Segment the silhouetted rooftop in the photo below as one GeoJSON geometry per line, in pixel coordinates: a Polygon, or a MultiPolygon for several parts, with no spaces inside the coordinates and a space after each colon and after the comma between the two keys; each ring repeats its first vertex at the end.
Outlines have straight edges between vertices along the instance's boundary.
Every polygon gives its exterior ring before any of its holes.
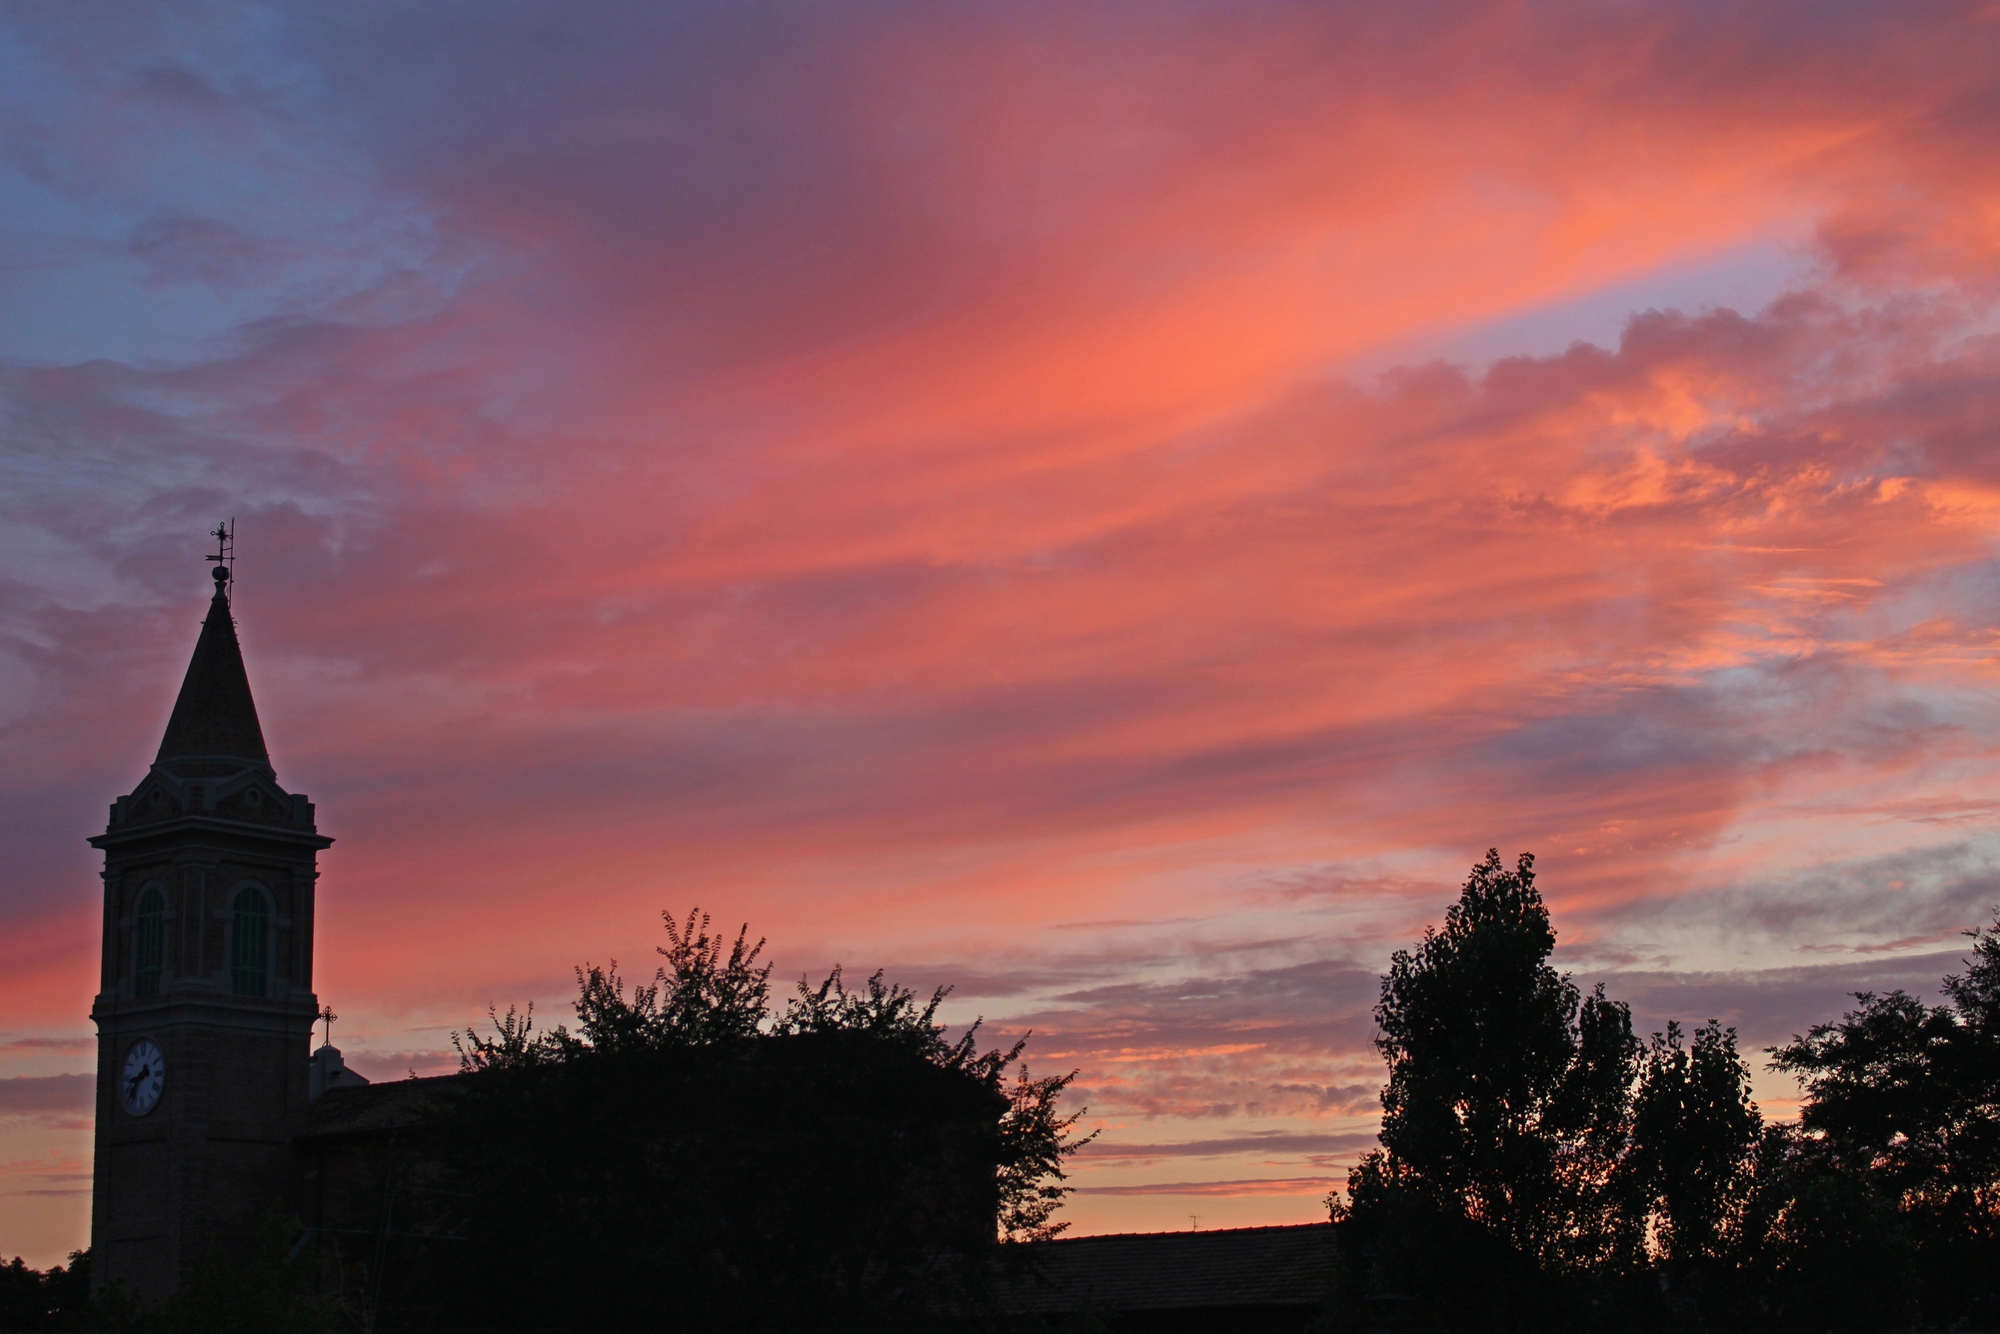
{"type": "Polygon", "coordinates": [[[310,1105],[306,1140],[328,1140],[380,1135],[421,1126],[435,1115],[438,1102],[452,1077],[448,1075],[329,1089],[310,1105]]]}
{"type": "Polygon", "coordinates": [[[1333,1275],[1334,1233],[1330,1224],[1303,1225],[1067,1238],[1031,1245],[1032,1272],[1010,1283],[1010,1307],[1018,1312],[1052,1314],[1092,1310],[1106,1313],[1233,1310],[1308,1309],[1328,1299],[1333,1275]]]}

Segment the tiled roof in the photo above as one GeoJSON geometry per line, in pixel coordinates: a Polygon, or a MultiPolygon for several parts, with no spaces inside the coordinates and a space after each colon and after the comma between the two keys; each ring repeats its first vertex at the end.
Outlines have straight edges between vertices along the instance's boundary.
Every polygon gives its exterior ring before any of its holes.
{"type": "Polygon", "coordinates": [[[1026,1272],[1009,1282],[1010,1308],[1027,1313],[1056,1313],[1091,1309],[1109,1312],[1261,1307],[1312,1307],[1328,1298],[1333,1275],[1334,1235],[1330,1224],[1307,1225],[1069,1238],[1025,1246],[1026,1272]]]}

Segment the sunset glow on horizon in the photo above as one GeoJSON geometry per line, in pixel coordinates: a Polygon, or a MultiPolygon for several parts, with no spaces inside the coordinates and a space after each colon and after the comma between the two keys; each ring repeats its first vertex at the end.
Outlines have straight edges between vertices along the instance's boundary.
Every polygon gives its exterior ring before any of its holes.
{"type": "MultiPolygon", "coordinates": [[[[0,897],[0,1255],[44,1265],[87,1243],[100,862],[84,842],[147,771],[207,604],[204,531],[236,519],[239,630],[278,781],[314,800],[323,833],[315,983],[350,1065],[376,1080],[453,1069],[449,1034],[513,1003],[560,1021],[585,960],[650,976],[663,908],[750,924],[784,980],[879,968],[1027,1047],[1036,1072],[1070,1068],[1098,1139],[1077,1161],[1065,1215],[1078,1233],[1312,1221],[1374,1131],[1381,1074],[1369,1011],[1390,952],[1420,937],[1488,847],[1535,854],[1560,937],[1557,965],[1631,1003],[1641,1031],[1721,1018],[1753,1053],[1837,1012],[1854,989],[1932,991],[2000,900],[2000,5],[629,4],[0,8],[1,745],[9,868],[0,897]]],[[[1796,1086],[1752,1059],[1765,1112],[1786,1117],[1796,1086]]]]}

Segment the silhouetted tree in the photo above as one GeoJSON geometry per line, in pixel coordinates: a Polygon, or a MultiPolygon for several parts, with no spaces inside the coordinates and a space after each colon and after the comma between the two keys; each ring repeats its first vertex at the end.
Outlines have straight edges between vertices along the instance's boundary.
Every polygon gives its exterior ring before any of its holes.
{"type": "Polygon", "coordinates": [[[924,1327],[977,1310],[998,1226],[1014,1238],[1054,1235],[1064,1159],[1081,1142],[1057,1102],[1073,1076],[1032,1077],[1018,1061],[1026,1041],[981,1051],[977,1022],[954,1039],[937,1017],[948,990],[923,998],[877,974],[851,989],[838,967],[817,987],[802,979],[780,1014],[772,1015],[761,941],[712,935],[707,916],[667,917],[669,941],[652,984],[629,990],[614,966],[579,968],[575,1026],[537,1032],[532,1017],[509,1009],[489,1035],[455,1034],[466,1079],[454,1086],[443,1177],[429,1183],[437,1229],[455,1240],[433,1246],[425,1268],[446,1267],[461,1306],[449,1312],[413,1293],[405,1305],[412,1323],[440,1327],[504,1320],[559,1327],[636,1318],[669,1329],[924,1327]]]}
{"type": "Polygon", "coordinates": [[[1922,1324],[1956,1328],[2000,1322],[2000,922],[1976,932],[1964,970],[1943,979],[1946,1004],[1929,1004],[1902,992],[1856,994],[1857,1007],[1771,1051],[1773,1067],[1799,1076],[1805,1095],[1799,1124],[1763,1127],[1733,1030],[1712,1019],[1687,1038],[1673,1022],[1641,1052],[1626,1009],[1597,990],[1586,998],[1548,963],[1556,938],[1526,854],[1510,872],[1490,850],[1437,930],[1393,957],[1375,1013],[1388,1068],[1380,1143],[1350,1174],[1346,1199],[1328,1197],[1339,1235],[1346,1318],[1366,1322],[1378,1298],[1423,1326],[1664,1330],[1881,1331],[1922,1324]]]}
{"type": "Polygon", "coordinates": [[[1792,1124],[1767,1127],[1759,1145],[1737,1262],[1743,1305],[1739,1327],[1817,1334],[1863,1334],[1910,1328],[1919,1316],[1915,1240],[1895,1202],[1870,1171],[1834,1151],[1826,1140],[1792,1124]]]}
{"type": "Polygon", "coordinates": [[[976,1038],[982,1021],[976,1019],[955,1042],[947,1041],[944,1026],[935,1019],[950,990],[940,986],[920,1008],[912,991],[886,982],[880,969],[867,980],[865,991],[849,992],[841,968],[837,965],[816,989],[803,978],[772,1029],[777,1035],[855,1031],[906,1048],[940,1068],[960,1073],[1007,1097],[1008,1109],[1001,1119],[997,1161],[1000,1235],[1009,1242],[1051,1240],[1067,1229],[1067,1223],[1055,1223],[1052,1216],[1068,1192],[1063,1162],[1096,1137],[1075,1133],[1084,1111],[1061,1115],[1059,1098],[1077,1074],[1034,1077],[1019,1059],[1029,1040],[1026,1034],[1006,1050],[979,1051],[976,1038]],[[1004,1078],[1010,1065],[1018,1068],[1011,1084],[1004,1078]]]}
{"type": "Polygon", "coordinates": [[[609,1055],[627,1051],[656,1051],[744,1041],[757,1036],[768,1016],[770,965],[756,966],[766,941],[749,944],[745,925],[732,942],[709,934],[711,918],[695,909],[682,924],[670,913],[661,914],[670,944],[655,949],[667,962],[657,969],[653,985],[636,987],[628,1000],[614,960],[608,969],[590,963],[577,968],[576,1034],[563,1026],[536,1036],[531,1011],[523,1015],[511,1007],[505,1017],[494,1015],[494,1037],[481,1037],[469,1031],[452,1035],[464,1072],[473,1073],[560,1061],[588,1053],[609,1055]]]}
{"type": "MultiPolygon", "coordinates": [[[[1863,1230],[1845,1234],[1834,1222],[1812,1228],[1782,1228],[1772,1243],[1770,1264],[1838,1275],[1856,1251],[1879,1246],[1889,1257],[1839,1279],[1849,1307],[1900,1311],[1908,1292],[1914,1292],[1924,1318],[1936,1323],[2000,1319],[2000,938],[1995,927],[1969,933],[1975,945],[1965,971],[1943,979],[1947,1004],[1930,1005],[1903,992],[1856,994],[1857,1007],[1772,1051],[1774,1067],[1798,1075],[1806,1093],[1798,1134],[1787,1145],[1788,1161],[1810,1164],[1811,1201],[1842,1200],[1839,1218],[1863,1230]],[[1882,1276],[1883,1292],[1869,1298],[1851,1291],[1870,1274],[1882,1276]]],[[[1766,1213],[1804,1213],[1809,1202],[1793,1203],[1780,1191],[1766,1213]]],[[[1792,1176],[1774,1174],[1772,1190],[1792,1180],[1792,1176]]]]}
{"type": "Polygon", "coordinates": [[[1631,1146],[1619,1170],[1627,1189],[1626,1205],[1635,1223],[1650,1223],[1651,1239],[1660,1257],[1670,1262],[1720,1258],[1732,1243],[1747,1197],[1762,1120],[1749,1092],[1750,1070],[1737,1051],[1735,1030],[1712,1022],[1695,1030],[1692,1048],[1684,1045],[1679,1024],[1671,1021],[1664,1035],[1656,1033],[1642,1061],[1632,1120],[1631,1146]]]}
{"type": "Polygon", "coordinates": [[[1470,874],[1441,931],[1428,929],[1418,949],[1395,953],[1375,1010],[1379,1048],[1389,1065],[1379,1150],[1368,1154],[1350,1175],[1348,1198],[1331,1202],[1346,1241],[1350,1282],[1382,1296],[1423,1296],[1457,1323],[1530,1324],[1543,1317],[1537,1275],[1586,1268],[1617,1248],[1619,1220],[1611,1179],[1626,1137],[1637,1046],[1626,1007],[1595,992],[1588,998],[1547,963],[1556,938],[1527,853],[1508,871],[1494,849],[1470,874]]]}
{"type": "Polygon", "coordinates": [[[19,1256],[0,1266],[0,1332],[83,1329],[89,1306],[89,1250],[71,1251],[68,1265],[53,1265],[46,1271],[33,1269],[19,1256]]]}
{"type": "Polygon", "coordinates": [[[99,1328],[124,1328],[132,1334],[332,1334],[343,1327],[338,1311],[313,1292],[312,1260],[298,1243],[301,1229],[296,1221],[273,1215],[263,1219],[248,1255],[207,1254],[177,1291],[160,1304],[99,1324],[99,1328]]]}
{"type": "Polygon", "coordinates": [[[1802,1128],[1823,1138],[1834,1160],[1854,1169],[1874,1171],[1890,1192],[1927,1194],[1950,1189],[1959,1175],[1951,1170],[1959,1100],[1949,1086],[1954,1064],[1952,1049],[1961,1032],[1958,1018],[1949,1006],[1931,1006],[1899,990],[1885,995],[1855,993],[1858,1007],[1772,1051],[1774,1068],[1799,1076],[1806,1095],[1801,1117],[1802,1128]]]}

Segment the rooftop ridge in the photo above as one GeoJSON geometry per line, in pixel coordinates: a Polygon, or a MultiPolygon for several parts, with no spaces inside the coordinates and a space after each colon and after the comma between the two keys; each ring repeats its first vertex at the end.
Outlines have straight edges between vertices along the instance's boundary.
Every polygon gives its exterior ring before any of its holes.
{"type": "Polygon", "coordinates": [[[1207,1228],[1168,1230],[1152,1232],[1128,1232],[1059,1236],[1041,1244],[1062,1244],[1075,1242],[1104,1241],[1135,1238],[1184,1237],[1266,1233],[1328,1228],[1333,1225],[1327,1221],[1294,1224],[1254,1225],[1231,1228],[1207,1228]]]}

